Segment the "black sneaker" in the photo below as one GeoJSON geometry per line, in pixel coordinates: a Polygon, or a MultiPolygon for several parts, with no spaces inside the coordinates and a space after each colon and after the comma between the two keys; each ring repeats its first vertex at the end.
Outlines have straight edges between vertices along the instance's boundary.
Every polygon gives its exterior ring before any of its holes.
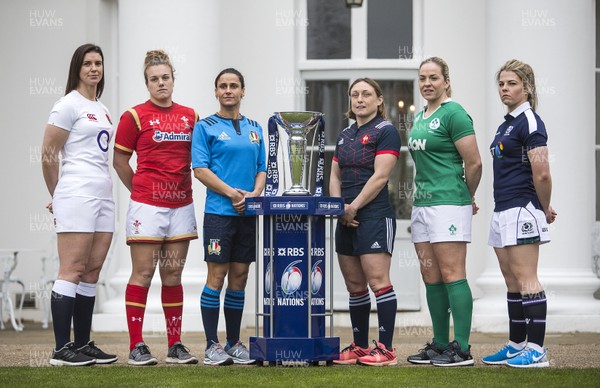
{"type": "Polygon", "coordinates": [[[419,350],[419,354],[412,355],[407,358],[407,361],[416,364],[431,364],[431,359],[442,354],[444,349],[438,346],[434,339],[431,343],[427,342],[424,348],[419,350]]]}
{"type": "Polygon", "coordinates": [[[166,363],[185,364],[198,364],[198,359],[194,356],[189,353],[189,349],[180,342],[175,342],[168,350],[167,357],[165,361],[166,363]]]}
{"type": "Polygon", "coordinates": [[[86,366],[95,364],[96,360],[93,358],[81,353],[77,352],[74,346],[74,342],[70,342],[66,344],[59,350],[53,350],[52,356],[49,362],[51,365],[58,366],[86,366]]]}
{"type": "Polygon", "coordinates": [[[462,366],[474,366],[474,361],[471,355],[470,350],[471,347],[470,344],[467,351],[462,351],[458,342],[453,340],[444,351],[441,355],[432,358],[431,363],[435,366],[447,367],[462,366]]]}
{"type": "Polygon", "coordinates": [[[77,352],[93,358],[95,359],[97,364],[109,364],[114,362],[118,360],[118,356],[116,355],[106,353],[96,346],[94,341],[89,341],[86,345],[76,350],[77,352]]]}

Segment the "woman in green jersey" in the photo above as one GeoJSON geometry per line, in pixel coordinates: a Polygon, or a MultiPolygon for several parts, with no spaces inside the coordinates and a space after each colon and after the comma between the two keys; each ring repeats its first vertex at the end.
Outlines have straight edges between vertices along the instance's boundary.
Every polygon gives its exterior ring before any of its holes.
{"type": "Polygon", "coordinates": [[[471,219],[478,209],[475,203],[474,196],[481,177],[482,165],[471,118],[461,105],[451,100],[451,91],[448,64],[441,58],[433,57],[422,61],[419,70],[419,86],[421,94],[428,104],[417,114],[408,141],[408,146],[416,168],[414,199],[411,220],[412,239],[420,262],[420,269],[426,289],[426,297],[433,325],[434,339],[417,354],[408,357],[409,362],[419,364],[432,364],[438,366],[469,366],[474,364],[470,351],[469,340],[472,312],[472,294],[466,278],[466,245],[471,239],[471,219]],[[449,332],[450,310],[454,321],[454,340],[450,343],[449,332]]]}

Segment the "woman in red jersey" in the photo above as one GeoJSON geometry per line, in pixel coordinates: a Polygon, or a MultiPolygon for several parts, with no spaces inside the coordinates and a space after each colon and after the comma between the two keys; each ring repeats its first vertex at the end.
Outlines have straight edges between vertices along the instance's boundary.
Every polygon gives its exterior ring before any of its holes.
{"type": "Polygon", "coordinates": [[[145,83],[150,95],[149,100],[125,112],[120,119],[115,142],[114,167],[122,182],[132,194],[126,221],[127,243],[130,247],[132,262],[132,273],[126,289],[126,311],[130,340],[129,365],[154,365],[158,361],[152,355],[142,336],[143,320],[148,292],[155,270],[158,265],[162,284],[161,297],[167,327],[168,345],[167,363],[189,364],[199,362],[180,341],[183,304],[183,292],[181,277],[189,246],[189,241],[197,238],[197,229],[192,200],[190,147],[192,131],[198,116],[194,109],[177,104],[172,99],[174,84],[173,67],[167,54],[162,50],[147,51],[144,68],[145,83]],[[134,151],[137,155],[137,170],[133,170],[129,163],[134,151]]]}

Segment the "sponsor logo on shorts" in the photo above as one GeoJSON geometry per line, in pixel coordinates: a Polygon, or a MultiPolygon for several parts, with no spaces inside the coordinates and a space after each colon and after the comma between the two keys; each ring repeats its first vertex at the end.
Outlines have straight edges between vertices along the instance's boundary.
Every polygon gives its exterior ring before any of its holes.
{"type": "Polygon", "coordinates": [[[221,253],[220,239],[210,239],[210,242],[208,246],[208,251],[209,255],[220,255],[221,253]]]}
{"type": "Polygon", "coordinates": [[[376,241],[371,245],[371,247],[369,248],[373,249],[377,249],[381,248],[380,244],[376,241]]]}

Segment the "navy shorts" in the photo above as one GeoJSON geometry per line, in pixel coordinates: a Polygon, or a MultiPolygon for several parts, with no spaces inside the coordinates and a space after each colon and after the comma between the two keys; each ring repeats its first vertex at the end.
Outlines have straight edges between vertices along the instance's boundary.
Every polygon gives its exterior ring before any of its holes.
{"type": "Polygon", "coordinates": [[[231,262],[250,263],[256,261],[256,217],[248,217],[224,216],[212,214],[205,214],[203,228],[205,261],[209,262],[226,263],[231,262]]]}
{"type": "Polygon", "coordinates": [[[391,255],[393,251],[394,241],[396,230],[396,222],[395,218],[384,217],[380,218],[369,219],[361,221],[358,227],[346,227],[338,222],[335,235],[336,248],[336,252],[343,255],[354,256],[358,256],[366,254],[386,252],[391,255]]]}

